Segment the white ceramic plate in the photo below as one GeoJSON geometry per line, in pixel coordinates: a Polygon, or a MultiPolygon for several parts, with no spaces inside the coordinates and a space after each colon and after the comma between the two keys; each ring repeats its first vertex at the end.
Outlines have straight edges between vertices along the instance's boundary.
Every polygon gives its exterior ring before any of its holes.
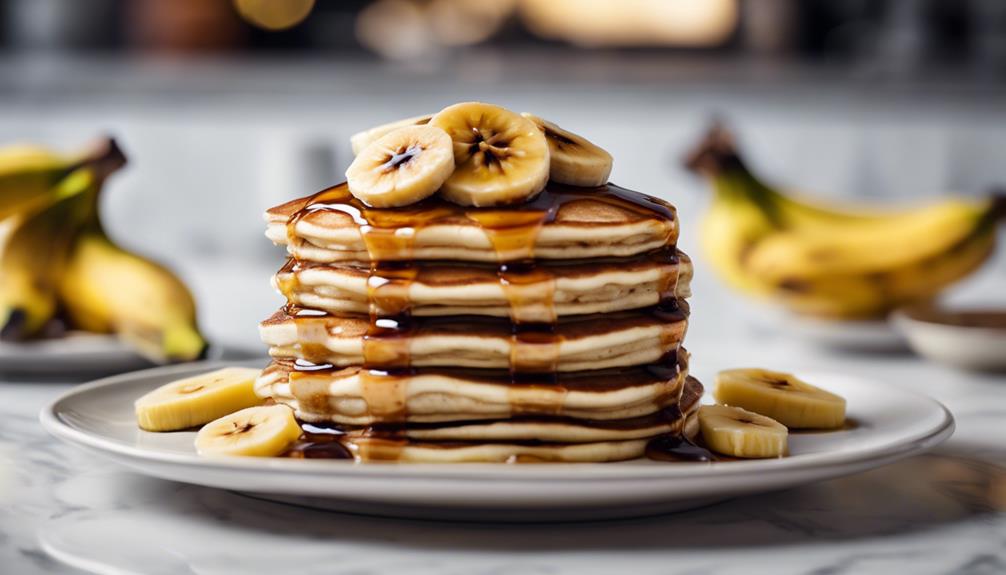
{"type": "Polygon", "coordinates": [[[197,457],[192,446],[194,432],[159,434],[143,432],[135,426],[132,401],[150,389],[174,379],[218,368],[217,362],[154,369],[107,378],[72,389],[40,412],[43,427],[58,437],[112,459],[139,472],[166,479],[250,493],[262,497],[351,512],[424,518],[533,521],[636,516],[683,509],[741,495],[778,489],[859,472],[929,449],[946,439],[953,432],[953,418],[942,405],[928,397],[877,382],[833,373],[799,373],[805,378],[847,398],[851,429],[833,432],[792,434],[789,457],[783,459],[706,463],[670,463],[641,461],[607,464],[540,464],[518,465],[484,464],[425,465],[415,464],[357,464],[341,461],[238,458],[215,460],[197,457]]]}
{"type": "Polygon", "coordinates": [[[84,372],[93,376],[100,373],[111,373],[128,371],[150,367],[151,363],[140,356],[130,347],[113,336],[109,335],[79,332],[71,332],[64,337],[23,343],[0,342],[0,371],[30,374],[52,375],[84,372]]]}

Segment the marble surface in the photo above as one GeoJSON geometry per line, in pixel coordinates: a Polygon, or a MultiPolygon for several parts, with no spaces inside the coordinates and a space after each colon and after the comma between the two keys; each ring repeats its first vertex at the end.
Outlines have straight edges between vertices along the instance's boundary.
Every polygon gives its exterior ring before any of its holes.
{"type": "Polygon", "coordinates": [[[1006,572],[1006,375],[967,374],[925,363],[907,354],[857,355],[822,350],[789,338],[753,333],[733,342],[702,337],[690,345],[701,377],[701,357],[725,353],[738,364],[755,363],[789,369],[837,369],[870,376],[931,394],[945,402],[959,420],[956,435],[939,450],[863,474],[776,493],[738,499],[682,514],[626,521],[547,525],[458,524],[380,519],[316,511],[255,500],[242,495],[147,478],[113,466],[46,436],[37,423],[37,411],[68,384],[54,381],[27,381],[24,377],[0,376],[0,572],[21,574],[78,572],[163,574],[300,573],[525,574],[608,573],[631,568],[632,573],[803,573],[826,574],[888,572],[985,574],[1006,572]]]}

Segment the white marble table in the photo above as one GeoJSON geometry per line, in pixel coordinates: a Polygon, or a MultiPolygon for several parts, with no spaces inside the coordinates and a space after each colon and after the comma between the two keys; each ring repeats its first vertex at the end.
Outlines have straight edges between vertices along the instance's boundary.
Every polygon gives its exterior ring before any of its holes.
{"type": "Polygon", "coordinates": [[[802,366],[841,369],[923,391],[943,400],[958,418],[956,436],[935,452],[863,474],[772,494],[748,497],[681,514],[628,521],[550,525],[490,525],[403,521],[342,515],[253,500],[237,494],[148,478],[116,467],[48,437],[35,420],[40,407],[68,386],[64,383],[16,381],[7,376],[0,387],[0,574],[76,573],[79,567],[101,573],[179,574],[328,573],[496,574],[673,573],[804,573],[827,574],[884,572],[992,574],[1006,570],[1006,376],[962,374],[904,355],[854,355],[831,352],[765,334],[753,345],[707,337],[692,342],[694,362],[703,378],[702,358],[725,354],[737,364],[753,363],[797,370],[802,366]]]}

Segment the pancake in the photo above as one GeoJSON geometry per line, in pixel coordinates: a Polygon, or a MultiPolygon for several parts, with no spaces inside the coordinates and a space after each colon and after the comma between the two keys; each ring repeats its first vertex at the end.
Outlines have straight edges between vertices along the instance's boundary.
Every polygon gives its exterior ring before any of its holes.
{"type": "Polygon", "coordinates": [[[559,316],[613,312],[656,305],[663,300],[689,297],[693,266],[686,255],[671,248],[629,258],[552,263],[525,270],[499,271],[496,266],[434,262],[425,262],[384,270],[364,264],[323,264],[289,261],[275,276],[274,286],[294,305],[337,313],[369,314],[372,301],[379,316],[399,315],[405,311],[415,316],[482,315],[509,317],[521,322],[548,322],[559,316]]]}
{"type": "Polygon", "coordinates": [[[404,463],[602,463],[636,459],[644,456],[649,439],[584,443],[495,443],[461,442],[456,443],[410,442],[403,444],[375,438],[362,437],[346,440],[345,444],[358,462],[394,461],[404,463]]]}
{"type": "MultiPolygon", "coordinates": [[[[325,430],[339,435],[307,433],[307,439],[298,449],[311,449],[311,439],[321,438],[316,445],[324,449],[334,441],[346,447],[346,454],[360,461],[400,461],[422,463],[502,462],[511,463],[560,462],[603,462],[642,458],[651,439],[669,436],[690,440],[698,434],[697,410],[703,389],[699,381],[689,377],[678,405],[653,415],[631,420],[597,421],[554,418],[512,418],[508,420],[485,422],[464,422],[446,426],[411,424],[388,433],[370,430],[354,431],[325,430]]],[[[309,423],[304,431],[315,431],[309,423]]]]}
{"type": "Polygon", "coordinates": [[[299,371],[293,361],[273,361],[256,381],[255,390],[259,396],[290,406],[301,421],[360,426],[382,423],[467,421],[503,419],[519,415],[547,415],[602,420],[629,419],[651,414],[676,403],[687,375],[687,352],[682,350],[670,365],[656,365],[569,374],[549,374],[512,378],[509,374],[484,370],[424,369],[397,375],[354,367],[299,371]]]}
{"type": "MultiPolygon", "coordinates": [[[[652,437],[665,434],[678,434],[682,429],[685,417],[697,408],[703,392],[703,386],[694,378],[688,377],[676,403],[650,414],[634,418],[611,420],[596,420],[554,416],[516,416],[502,420],[450,422],[446,423],[411,423],[405,426],[393,427],[389,434],[419,441],[533,441],[567,443],[577,443],[607,441],[619,441],[652,437]]],[[[356,437],[362,434],[381,436],[382,432],[380,426],[359,431],[348,429],[341,430],[349,437],[356,437]]]]}
{"type": "Polygon", "coordinates": [[[376,327],[364,316],[319,315],[309,310],[282,309],[260,324],[260,336],[274,358],[304,359],[314,363],[327,363],[339,367],[363,365],[373,368],[448,366],[525,371],[583,371],[644,364],[656,361],[679,346],[687,329],[687,304],[683,300],[671,308],[657,308],[560,318],[550,332],[515,332],[509,319],[478,316],[464,316],[413,318],[405,324],[390,319],[379,320],[376,327]]]}
{"type": "Polygon", "coordinates": [[[277,244],[287,245],[288,251],[298,260],[315,262],[444,260],[498,263],[536,258],[549,260],[631,256],[675,244],[679,229],[674,207],[664,201],[610,184],[596,188],[579,188],[550,182],[542,193],[528,203],[498,209],[462,207],[435,196],[409,206],[392,209],[370,209],[351,196],[345,184],[337,185],[312,196],[291,201],[266,211],[267,237],[277,244]]]}

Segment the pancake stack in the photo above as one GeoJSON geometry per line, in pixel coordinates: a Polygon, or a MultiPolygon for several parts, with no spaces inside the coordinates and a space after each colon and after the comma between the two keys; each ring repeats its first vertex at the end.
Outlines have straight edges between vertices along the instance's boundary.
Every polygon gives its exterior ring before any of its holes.
{"type": "MultiPolygon", "coordinates": [[[[273,281],[288,303],[260,325],[273,360],[256,382],[257,394],[293,408],[306,433],[290,455],[306,457],[340,454],[362,461],[389,460],[431,462],[615,461],[642,457],[649,446],[671,446],[693,433],[702,384],[688,376],[688,356],[682,345],[687,325],[691,261],[677,249],[678,223],[674,208],[661,200],[609,184],[569,185],[556,167],[569,167],[550,136],[551,166],[544,181],[522,201],[480,207],[451,182],[466,165],[454,136],[454,174],[421,199],[389,207],[375,207],[355,186],[350,167],[350,181],[267,210],[267,238],[286,247],[290,256],[273,281]]],[[[361,150],[358,162],[375,146],[386,145],[382,171],[418,145],[390,147],[386,143],[409,128],[378,128],[377,141],[361,150]]],[[[408,120],[432,131],[438,119],[408,120]]],[[[518,115],[503,118],[527,132],[518,115]]],[[[563,131],[564,140],[578,144],[577,136],[563,131]]]]}

